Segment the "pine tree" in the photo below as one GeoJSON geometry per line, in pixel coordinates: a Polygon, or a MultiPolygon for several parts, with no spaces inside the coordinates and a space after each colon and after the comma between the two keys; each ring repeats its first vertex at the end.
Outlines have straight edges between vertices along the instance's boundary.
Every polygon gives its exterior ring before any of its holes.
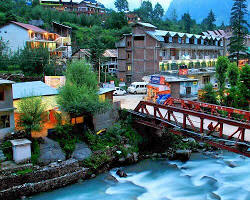
{"type": "Polygon", "coordinates": [[[214,30],[216,26],[214,23],[215,23],[216,19],[215,20],[215,15],[211,9],[207,18],[207,21],[208,25],[207,23],[208,30],[214,30]]]}
{"type": "Polygon", "coordinates": [[[128,1],[126,0],[116,0],[114,4],[118,11],[121,12],[128,11],[129,10],[128,5],[128,1]]]}
{"type": "Polygon", "coordinates": [[[160,5],[162,4],[157,3],[154,8],[153,13],[154,20],[159,20],[163,17],[164,13],[164,10],[162,6],[160,5]]]}
{"type": "Polygon", "coordinates": [[[191,17],[189,13],[184,13],[183,17],[182,15],[182,20],[184,24],[184,32],[189,33],[191,33],[191,29],[192,21],[191,17]]]}
{"type": "Polygon", "coordinates": [[[248,32],[249,23],[246,21],[244,17],[248,14],[247,7],[247,0],[234,0],[234,2],[233,6],[231,10],[231,18],[232,36],[230,39],[230,45],[229,43],[230,48],[229,49],[230,53],[236,56],[237,62],[237,66],[242,52],[246,52],[247,49],[244,43],[245,38],[248,32]]]}

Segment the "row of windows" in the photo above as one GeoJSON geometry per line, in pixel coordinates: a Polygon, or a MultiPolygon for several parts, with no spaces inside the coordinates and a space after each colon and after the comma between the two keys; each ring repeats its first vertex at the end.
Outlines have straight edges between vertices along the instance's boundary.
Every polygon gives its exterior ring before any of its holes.
{"type": "Polygon", "coordinates": [[[164,39],[165,43],[170,43],[187,44],[193,44],[206,45],[223,46],[223,42],[222,41],[201,39],[193,38],[188,38],[172,37],[165,37],[164,39]]]}

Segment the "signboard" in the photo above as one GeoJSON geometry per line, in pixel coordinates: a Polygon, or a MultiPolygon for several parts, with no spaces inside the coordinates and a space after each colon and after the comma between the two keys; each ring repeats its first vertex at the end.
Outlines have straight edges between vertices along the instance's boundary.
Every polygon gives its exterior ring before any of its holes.
{"type": "Polygon", "coordinates": [[[115,84],[105,83],[103,83],[102,87],[105,88],[115,88],[115,84]]]}
{"type": "Polygon", "coordinates": [[[188,69],[179,69],[179,75],[187,75],[188,73],[188,69]]]}
{"type": "Polygon", "coordinates": [[[126,86],[125,82],[120,82],[119,85],[119,87],[125,87],[126,86]]]}
{"type": "Polygon", "coordinates": [[[165,77],[161,76],[151,76],[151,81],[149,81],[153,84],[157,84],[164,85],[165,83],[165,77]]]}
{"type": "Polygon", "coordinates": [[[66,78],[64,77],[66,76],[45,76],[45,84],[49,85],[51,87],[56,88],[56,89],[65,85],[66,78]]]}

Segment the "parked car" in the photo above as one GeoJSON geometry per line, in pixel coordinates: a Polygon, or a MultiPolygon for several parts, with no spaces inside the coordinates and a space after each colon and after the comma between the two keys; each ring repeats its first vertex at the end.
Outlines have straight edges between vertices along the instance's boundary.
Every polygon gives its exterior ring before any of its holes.
{"type": "Polygon", "coordinates": [[[130,86],[129,88],[128,86],[128,92],[134,94],[146,94],[147,92],[147,83],[145,82],[133,82],[130,86]]]}
{"type": "Polygon", "coordinates": [[[113,95],[125,95],[127,92],[123,89],[119,87],[116,87],[114,92],[113,95]]]}

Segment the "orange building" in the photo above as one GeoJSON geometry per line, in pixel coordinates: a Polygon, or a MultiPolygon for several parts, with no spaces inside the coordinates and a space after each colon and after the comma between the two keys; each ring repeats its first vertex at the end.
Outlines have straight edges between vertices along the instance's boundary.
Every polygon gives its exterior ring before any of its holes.
{"type": "Polygon", "coordinates": [[[38,97],[38,96],[42,97],[42,101],[46,106],[46,112],[45,112],[43,117],[44,121],[44,125],[42,130],[38,132],[32,132],[32,137],[43,137],[47,136],[49,128],[50,129],[56,128],[55,127],[57,123],[56,114],[58,111],[56,100],[56,97],[58,93],[59,92],[55,89],[51,87],[40,81],[33,81],[31,82],[25,82],[17,83],[13,84],[13,95],[14,107],[17,108],[14,113],[15,122],[15,126],[17,130],[22,128],[18,124],[20,117],[19,109],[18,107],[18,103],[21,99],[29,97],[38,97]]]}

